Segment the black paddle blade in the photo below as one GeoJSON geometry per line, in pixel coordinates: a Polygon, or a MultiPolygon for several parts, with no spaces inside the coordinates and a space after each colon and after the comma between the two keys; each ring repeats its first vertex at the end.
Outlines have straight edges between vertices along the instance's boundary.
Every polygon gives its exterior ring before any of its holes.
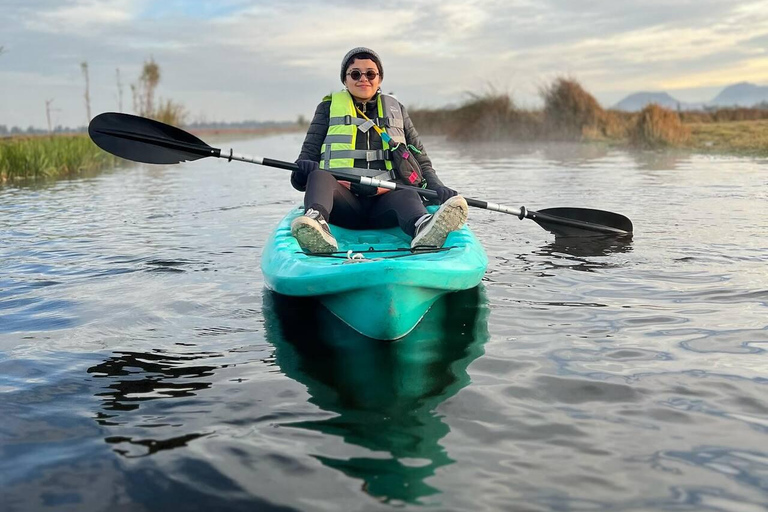
{"type": "Polygon", "coordinates": [[[195,160],[210,156],[218,157],[221,151],[210,146],[192,134],[173,126],[150,119],[127,114],[110,112],[98,115],[90,122],[88,132],[94,143],[102,149],[119,157],[138,162],[157,164],[171,164],[195,160]]]}
{"type": "Polygon", "coordinates": [[[621,236],[631,236],[633,231],[632,222],[625,216],[611,212],[593,209],[560,207],[527,212],[525,217],[533,220],[545,229],[561,237],[575,237],[608,235],[621,236]]]}

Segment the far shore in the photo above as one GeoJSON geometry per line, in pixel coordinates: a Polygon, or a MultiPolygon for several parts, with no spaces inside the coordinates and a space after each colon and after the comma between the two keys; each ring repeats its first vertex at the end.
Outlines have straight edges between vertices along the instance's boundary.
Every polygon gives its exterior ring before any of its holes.
{"type": "MultiPolygon", "coordinates": [[[[511,143],[562,142],[606,145],[629,150],[683,150],[700,153],[768,157],[768,108],[735,108],[696,112],[677,112],[651,104],[640,112],[624,112],[603,109],[576,81],[560,78],[542,92],[546,106],[540,110],[524,110],[516,108],[510,95],[494,93],[472,96],[462,106],[439,109],[411,109],[410,114],[419,132],[424,135],[442,135],[453,141],[511,143]]],[[[73,176],[114,167],[120,160],[96,147],[85,133],[61,133],[50,135],[17,135],[0,138],[0,185],[73,176]]],[[[285,133],[306,131],[307,124],[296,124],[291,126],[226,129],[191,129],[192,133],[208,143],[285,133]]]]}
{"type": "Polygon", "coordinates": [[[560,141],[607,144],[618,147],[643,150],[684,149],[698,152],[761,156],[768,156],[768,106],[748,108],[736,107],[702,111],[678,111],[651,104],[639,112],[628,112],[602,108],[595,98],[575,80],[568,78],[558,78],[540,91],[545,105],[537,111],[518,108],[510,95],[493,91],[482,94],[470,94],[466,102],[460,106],[434,109],[411,109],[410,114],[419,133],[444,135],[450,140],[470,142],[476,141],[523,142],[541,141],[546,142],[560,141]]]}

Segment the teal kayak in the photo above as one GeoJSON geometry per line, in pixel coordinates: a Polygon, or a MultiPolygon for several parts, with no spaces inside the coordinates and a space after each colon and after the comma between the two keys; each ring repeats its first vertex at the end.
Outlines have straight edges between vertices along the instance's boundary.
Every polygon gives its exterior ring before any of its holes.
{"type": "MultiPolygon", "coordinates": [[[[292,220],[303,213],[303,207],[297,207],[284,217],[269,238],[262,254],[261,264],[266,286],[276,293],[289,296],[314,297],[332,313],[359,333],[374,339],[393,340],[403,337],[417,325],[437,299],[448,293],[473,288],[481,282],[488,263],[486,254],[481,244],[467,226],[449,234],[443,248],[412,253],[409,249],[411,239],[398,228],[378,230],[351,230],[332,225],[331,230],[339,245],[339,252],[332,255],[311,255],[303,253],[290,230],[292,220]]],[[[433,213],[438,207],[428,207],[433,213]]]]}

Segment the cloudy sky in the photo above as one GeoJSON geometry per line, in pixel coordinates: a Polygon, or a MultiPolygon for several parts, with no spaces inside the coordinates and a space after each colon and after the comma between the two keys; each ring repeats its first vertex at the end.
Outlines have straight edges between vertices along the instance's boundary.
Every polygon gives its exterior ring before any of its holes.
{"type": "Polygon", "coordinates": [[[536,107],[538,88],[560,75],[575,77],[607,107],[632,92],[665,90],[684,102],[711,100],[723,86],[743,80],[768,86],[768,0],[395,0],[273,1],[251,0],[0,0],[0,47],[0,124],[46,127],[45,102],[52,99],[53,124],[85,125],[84,84],[80,63],[86,60],[90,69],[92,113],[118,109],[117,68],[122,76],[124,110],[131,111],[130,83],[136,82],[143,62],[152,56],[162,70],[158,95],[183,103],[192,121],[295,120],[299,114],[310,118],[321,96],[340,87],[339,62],[349,48],[368,45],[381,55],[385,74],[383,90],[395,93],[406,106],[439,106],[461,102],[468,92],[482,93],[490,88],[509,92],[520,105],[536,107]]]}

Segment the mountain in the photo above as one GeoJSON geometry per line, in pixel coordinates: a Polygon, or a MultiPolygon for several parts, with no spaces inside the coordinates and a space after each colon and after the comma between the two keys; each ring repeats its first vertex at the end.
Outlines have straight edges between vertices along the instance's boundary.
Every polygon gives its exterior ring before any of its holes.
{"type": "Polygon", "coordinates": [[[700,110],[705,108],[706,104],[700,103],[688,103],[680,101],[665,92],[638,92],[628,96],[615,105],[614,109],[626,111],[639,111],[649,104],[654,103],[666,108],[673,110],[700,110]]]}
{"type": "Polygon", "coordinates": [[[628,96],[615,105],[614,109],[626,111],[639,111],[649,104],[655,103],[663,107],[676,110],[681,103],[666,92],[638,92],[628,96]]]}
{"type": "Polygon", "coordinates": [[[727,87],[720,92],[713,100],[709,102],[709,106],[716,106],[720,107],[735,106],[750,107],[764,102],[768,102],[768,86],[760,86],[746,82],[741,82],[727,87]]]}
{"type": "Polygon", "coordinates": [[[640,92],[632,94],[623,99],[612,108],[625,111],[638,111],[651,103],[655,103],[663,107],[675,110],[702,110],[710,108],[717,108],[735,106],[752,107],[762,103],[768,104],[768,86],[760,86],[746,82],[742,82],[728,86],[724,89],[711,101],[704,103],[690,103],[682,102],[664,92],[640,92]]]}

